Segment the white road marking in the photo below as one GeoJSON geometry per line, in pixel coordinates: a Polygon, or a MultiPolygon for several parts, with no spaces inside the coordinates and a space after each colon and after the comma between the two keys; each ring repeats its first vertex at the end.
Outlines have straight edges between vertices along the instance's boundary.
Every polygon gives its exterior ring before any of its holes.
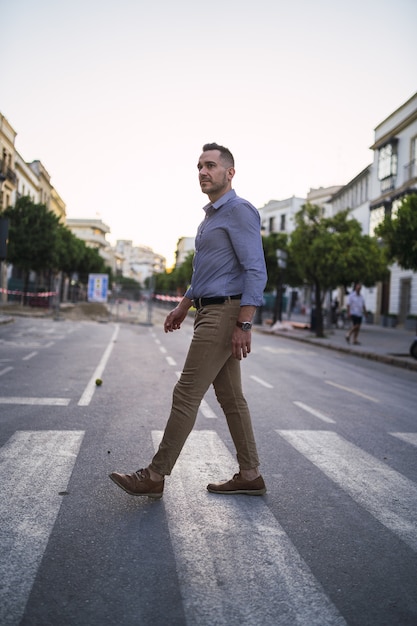
{"type": "MultiPolygon", "coordinates": [[[[199,409],[203,415],[205,417],[209,419],[214,419],[218,417],[214,411],[211,408],[205,399],[202,399],[199,409]]],[[[176,373],[177,378],[180,378],[182,372],[178,371],[176,373]]]]}
{"type": "Polygon", "coordinates": [[[95,380],[101,377],[114,346],[114,342],[115,342],[119,332],[120,327],[117,323],[112,337],[98,365],[86,387],[78,403],[78,406],[88,406],[93,396],[96,387],[95,380]]]}
{"type": "Polygon", "coordinates": [[[0,397],[0,404],[7,404],[28,405],[51,406],[66,406],[70,403],[70,399],[66,398],[58,398],[16,397],[0,397]]]}
{"type": "Polygon", "coordinates": [[[281,348],[277,348],[270,346],[263,346],[263,350],[267,351],[274,354],[286,354],[307,355],[311,355],[315,354],[315,352],[311,350],[301,349],[281,348]]]}
{"type": "Polygon", "coordinates": [[[211,408],[205,399],[203,399],[200,404],[199,411],[200,409],[204,417],[209,419],[213,419],[217,418],[217,416],[211,408]]]}
{"type": "Polygon", "coordinates": [[[13,370],[13,367],[11,366],[9,366],[7,367],[2,370],[0,370],[0,376],[1,376],[7,373],[12,370],[13,370]]]}
{"type": "Polygon", "coordinates": [[[404,433],[397,432],[393,432],[388,434],[399,439],[407,443],[417,447],[417,434],[416,432],[404,433]]]}
{"type": "Polygon", "coordinates": [[[170,356],[167,356],[166,359],[169,365],[175,367],[177,364],[175,360],[175,359],[170,356]]]}
{"type": "Polygon", "coordinates": [[[307,458],[327,476],[337,484],[387,528],[396,534],[414,550],[417,551],[417,487],[413,482],[368,453],[333,432],[324,431],[278,430],[276,432],[285,439],[297,450],[307,458]]]}
{"type": "MultiPolygon", "coordinates": [[[[262,498],[243,496],[221,496],[208,493],[205,487],[209,481],[229,478],[236,470],[235,461],[215,431],[194,431],[187,440],[171,476],[165,480],[164,502],[183,600],[186,624],[202,626],[228,626],[234,624],[253,626],[290,626],[304,624],[310,626],[341,626],[346,622],[331,602],[262,498]]],[[[161,439],[162,432],[157,431],[152,434],[156,450],[161,439]]]]}
{"type": "Polygon", "coordinates": [[[271,384],[256,376],[252,375],[249,377],[259,384],[267,388],[271,389],[274,387],[271,384]]]}
{"type": "Polygon", "coordinates": [[[0,587],[0,624],[19,625],[39,566],[62,502],[61,492],[66,490],[83,437],[84,431],[17,431],[0,451],[0,543],[2,547],[2,583],[0,587]]]}
{"type": "Polygon", "coordinates": [[[320,419],[325,422],[335,424],[336,422],[332,419],[320,412],[299,401],[294,401],[294,404],[305,411],[320,419]]]}
{"type": "Polygon", "coordinates": [[[53,346],[55,342],[53,341],[52,341],[48,342],[48,343],[44,345],[44,348],[48,348],[53,346]]]}
{"type": "Polygon", "coordinates": [[[373,397],[363,393],[359,391],[339,384],[332,381],[325,380],[326,385],[327,384],[348,392],[353,394],[364,398],[376,403],[379,403],[379,400],[373,397]]]}
{"type": "Polygon", "coordinates": [[[167,352],[166,348],[162,346],[160,346],[159,349],[161,353],[166,354],[167,352]]]}
{"type": "Polygon", "coordinates": [[[25,361],[28,360],[29,360],[38,354],[38,353],[39,352],[35,351],[21,358],[25,361]]]}

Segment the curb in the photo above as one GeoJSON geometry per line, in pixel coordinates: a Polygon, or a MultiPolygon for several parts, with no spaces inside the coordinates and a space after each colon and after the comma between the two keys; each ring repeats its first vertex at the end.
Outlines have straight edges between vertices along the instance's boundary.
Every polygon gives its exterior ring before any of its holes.
{"type": "Polygon", "coordinates": [[[314,338],[298,337],[287,332],[273,331],[266,330],[255,326],[254,329],[259,332],[272,336],[283,337],[318,347],[335,351],[359,357],[365,359],[375,361],[413,371],[417,371],[417,362],[410,361],[410,362],[395,358],[395,357],[387,355],[382,355],[370,352],[358,351],[350,349],[346,347],[322,343],[320,339],[315,343],[314,338]]]}
{"type": "Polygon", "coordinates": [[[15,321],[13,317],[6,316],[0,315],[0,325],[14,322],[15,321]]]}

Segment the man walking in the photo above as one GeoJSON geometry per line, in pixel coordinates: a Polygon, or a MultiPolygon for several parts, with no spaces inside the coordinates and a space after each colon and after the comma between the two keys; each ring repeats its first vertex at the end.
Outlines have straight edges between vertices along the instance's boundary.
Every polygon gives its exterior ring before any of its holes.
{"type": "Polygon", "coordinates": [[[355,283],[354,291],[352,291],[349,295],[347,303],[347,314],[351,319],[352,323],[352,327],[346,335],[346,339],[347,343],[350,343],[350,339],[353,335],[353,343],[359,346],[358,337],[362,321],[362,314],[366,315],[365,301],[363,297],[360,293],[361,289],[361,283],[355,283]]]}
{"type": "Polygon", "coordinates": [[[236,450],[239,472],[226,482],[208,484],[207,489],[211,492],[221,494],[263,495],[266,491],[265,483],[259,471],[259,460],[248,406],[242,391],[240,362],[250,354],[252,320],[257,307],[261,305],[266,279],[266,269],[261,237],[259,213],[249,202],[237,196],[232,187],[232,180],[235,174],[234,159],[230,151],[223,146],[213,143],[204,145],[198,164],[200,187],[211,201],[204,207],[205,217],[197,232],[191,285],[178,305],[167,315],[164,325],[165,332],[178,331],[192,304],[196,309],[193,336],[181,376],[174,388],[171,410],[159,448],[148,467],[130,474],[112,473],[110,478],[129,494],[160,498],[164,488],[164,477],[170,474],[186,440],[194,425],[200,403],[209,387],[213,383],[217,399],[223,409],[236,450]]]}

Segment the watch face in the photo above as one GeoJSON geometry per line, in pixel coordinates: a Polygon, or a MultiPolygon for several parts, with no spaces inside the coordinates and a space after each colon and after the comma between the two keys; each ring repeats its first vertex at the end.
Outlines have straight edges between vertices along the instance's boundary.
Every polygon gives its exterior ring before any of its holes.
{"type": "Polygon", "coordinates": [[[247,331],[251,330],[252,327],[252,323],[250,322],[243,322],[242,325],[242,330],[247,331]]]}

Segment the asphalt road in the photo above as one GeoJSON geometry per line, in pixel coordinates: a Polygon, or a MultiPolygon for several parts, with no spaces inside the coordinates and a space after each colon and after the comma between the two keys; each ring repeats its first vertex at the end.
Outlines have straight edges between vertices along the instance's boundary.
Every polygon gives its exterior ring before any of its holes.
{"type": "Polygon", "coordinates": [[[196,425],[171,476],[167,479],[162,501],[130,497],[108,480],[109,471],[131,471],[147,464],[157,446],[168,414],[172,390],[183,363],[193,328],[188,320],[180,331],[165,335],[160,324],[152,325],[16,318],[15,323],[0,326],[0,624],[47,625],[233,626],[238,625],[417,625],[417,373],[306,345],[280,337],[254,333],[252,355],[242,363],[245,392],[251,408],[268,494],[260,498],[217,496],[206,492],[206,483],[229,478],[236,470],[233,445],[212,389],[201,405],[196,425]]]}

